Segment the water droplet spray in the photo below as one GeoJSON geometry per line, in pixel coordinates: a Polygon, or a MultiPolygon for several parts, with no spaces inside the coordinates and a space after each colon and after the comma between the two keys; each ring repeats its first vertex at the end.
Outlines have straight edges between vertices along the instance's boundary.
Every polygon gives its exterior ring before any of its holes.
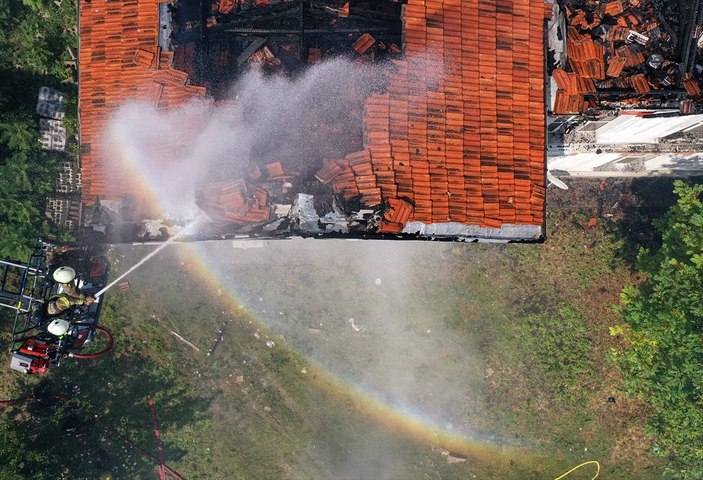
{"type": "Polygon", "coordinates": [[[138,262],[102,289],[92,296],[97,299],[99,297],[125,277],[134,271],[162,250],[182,236],[201,220],[202,217],[199,216],[176,234],[160,245],[153,251],[148,254],[138,262]]]}

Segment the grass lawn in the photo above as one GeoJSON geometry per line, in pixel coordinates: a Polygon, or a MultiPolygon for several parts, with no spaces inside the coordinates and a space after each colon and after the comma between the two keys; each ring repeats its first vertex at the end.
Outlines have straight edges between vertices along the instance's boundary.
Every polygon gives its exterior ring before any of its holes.
{"type": "MultiPolygon", "coordinates": [[[[604,357],[614,341],[607,328],[616,323],[619,291],[633,276],[627,266],[613,259],[621,246],[603,225],[585,230],[588,217],[557,211],[550,214],[549,239],[544,245],[473,245],[427,242],[354,242],[307,240],[235,243],[228,241],[170,246],[131,276],[129,292],[109,291],[102,323],[115,333],[116,348],[108,357],[82,364],[72,361],[50,376],[55,390],[75,386],[81,391],[71,402],[54,407],[52,426],[32,426],[62,443],[62,465],[70,465],[71,478],[92,478],[109,472],[116,478],[157,478],[157,466],[89,420],[81,437],[65,435],[65,423],[75,417],[90,420],[87,411],[144,449],[156,454],[154,431],[146,397],[153,396],[168,465],[189,479],[378,479],[555,478],[582,461],[599,460],[604,478],[661,478],[660,462],[649,454],[650,442],[643,433],[644,407],[619,395],[617,373],[604,357]],[[212,355],[206,355],[222,327],[225,335],[212,355]],[[174,331],[198,347],[198,351],[172,335],[174,331]],[[106,459],[95,465],[98,450],[106,459]]],[[[114,276],[132,265],[155,247],[126,245],[112,248],[114,276]]],[[[592,478],[593,466],[575,472],[571,478],[592,478]]],[[[21,379],[31,384],[6,391],[8,396],[30,388],[34,379],[21,379]]]]}

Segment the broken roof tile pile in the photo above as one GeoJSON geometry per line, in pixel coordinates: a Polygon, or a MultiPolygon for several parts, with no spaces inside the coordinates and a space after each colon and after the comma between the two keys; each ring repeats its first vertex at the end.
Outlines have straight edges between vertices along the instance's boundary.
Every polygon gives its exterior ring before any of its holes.
{"type": "Polygon", "coordinates": [[[218,221],[239,224],[264,222],[269,220],[271,212],[268,202],[268,191],[260,187],[251,188],[242,178],[234,181],[224,182],[214,182],[209,184],[203,190],[199,199],[199,206],[210,215],[213,220],[218,221]]]}
{"type": "Polygon", "coordinates": [[[167,108],[182,104],[192,97],[205,95],[205,88],[188,84],[188,74],[172,68],[173,52],[162,51],[158,46],[159,6],[155,0],[132,0],[124,2],[117,2],[106,0],[80,0],[80,63],[79,96],[81,131],[81,157],[83,176],[83,202],[92,203],[99,197],[124,195],[130,184],[124,177],[128,174],[109,167],[103,154],[106,122],[114,109],[129,99],[136,99],[148,102],[158,108],[167,108]]]}
{"type": "MultiPolygon", "coordinates": [[[[379,183],[378,172],[373,166],[370,149],[366,149],[352,153],[340,160],[327,160],[322,168],[314,175],[322,184],[331,186],[334,192],[348,199],[358,197],[362,205],[369,207],[380,205],[382,200],[381,189],[379,183]]],[[[390,164],[386,168],[390,170],[390,164]]]]}
{"type": "Polygon", "coordinates": [[[270,196],[284,194],[293,186],[290,182],[301,174],[297,172],[287,171],[279,161],[263,165],[263,169],[256,165],[251,166],[244,178],[227,181],[210,182],[197,192],[196,203],[209,217],[213,221],[217,223],[225,223],[237,225],[258,224],[269,221],[272,213],[269,203],[270,196]]]}
{"type": "Polygon", "coordinates": [[[685,93],[674,99],[674,105],[681,100],[682,110],[690,98],[700,96],[701,80],[697,72],[694,77],[695,49],[690,50],[692,58],[681,60],[674,27],[678,27],[679,35],[684,36],[683,45],[696,42],[694,21],[687,25],[680,20],[687,15],[667,20],[665,12],[657,10],[660,6],[652,0],[567,0],[562,4],[567,24],[566,47],[567,63],[551,73],[558,87],[552,111],[557,114],[585,112],[591,108],[619,102],[624,106],[649,107],[657,104],[641,96],[653,93],[686,89],[685,93]],[[682,77],[680,71],[688,72],[682,77]]]}
{"type": "Polygon", "coordinates": [[[389,79],[388,92],[372,95],[367,101],[365,111],[365,138],[367,149],[339,161],[328,162],[318,173],[318,179],[349,195],[359,190],[364,205],[372,205],[380,199],[388,208],[378,230],[381,234],[401,232],[408,221],[429,224],[455,223],[497,229],[505,224],[542,226],[544,219],[545,128],[543,30],[546,9],[542,3],[529,0],[473,0],[451,3],[438,0],[410,0],[404,9],[404,41],[407,60],[394,61],[396,69],[389,79]],[[443,59],[445,74],[435,79],[416,58],[443,59]]]}

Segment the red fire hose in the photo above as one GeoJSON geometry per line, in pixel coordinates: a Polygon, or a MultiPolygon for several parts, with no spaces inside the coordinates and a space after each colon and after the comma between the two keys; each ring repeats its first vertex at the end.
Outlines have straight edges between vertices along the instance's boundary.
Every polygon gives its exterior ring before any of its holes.
{"type": "Polygon", "coordinates": [[[106,354],[112,349],[114,342],[112,334],[108,330],[100,326],[95,327],[96,331],[100,332],[107,336],[108,340],[108,345],[106,348],[99,352],[87,354],[73,353],[69,353],[68,356],[72,358],[83,359],[93,359],[98,358],[106,354]]]}
{"type": "Polygon", "coordinates": [[[160,469],[160,480],[166,480],[166,474],[164,457],[164,453],[161,441],[160,432],[158,425],[155,411],[154,406],[154,402],[152,397],[148,397],[148,404],[150,408],[152,416],[154,427],[154,431],[156,436],[157,446],[158,458],[160,469]]]}

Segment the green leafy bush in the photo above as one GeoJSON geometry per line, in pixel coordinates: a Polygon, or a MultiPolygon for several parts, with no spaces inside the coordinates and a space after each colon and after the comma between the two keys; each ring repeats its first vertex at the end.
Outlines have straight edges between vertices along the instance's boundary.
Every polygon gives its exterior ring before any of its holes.
{"type": "Polygon", "coordinates": [[[65,93],[67,110],[66,124],[71,139],[76,133],[75,90],[61,82],[72,75],[64,62],[70,59],[69,47],[77,47],[76,26],[76,3],[69,0],[57,4],[50,0],[0,0],[0,113],[0,216],[0,257],[24,261],[29,254],[35,238],[55,235],[43,214],[47,195],[55,188],[56,173],[59,162],[68,158],[66,154],[41,150],[39,142],[39,119],[35,112],[39,87],[46,86],[57,88],[65,93]]]}
{"type": "Polygon", "coordinates": [[[676,181],[674,190],[679,200],[655,226],[662,235],[662,247],[656,252],[641,250],[638,259],[638,269],[647,275],[647,280],[637,287],[628,287],[622,292],[623,324],[610,330],[612,334],[620,334],[626,339],[626,346],[611,353],[624,374],[625,389],[631,394],[641,397],[651,404],[655,411],[650,423],[650,430],[657,440],[657,452],[669,459],[671,473],[681,479],[703,479],[703,204],[701,200],[703,185],[690,186],[681,181],[676,181]]]}

